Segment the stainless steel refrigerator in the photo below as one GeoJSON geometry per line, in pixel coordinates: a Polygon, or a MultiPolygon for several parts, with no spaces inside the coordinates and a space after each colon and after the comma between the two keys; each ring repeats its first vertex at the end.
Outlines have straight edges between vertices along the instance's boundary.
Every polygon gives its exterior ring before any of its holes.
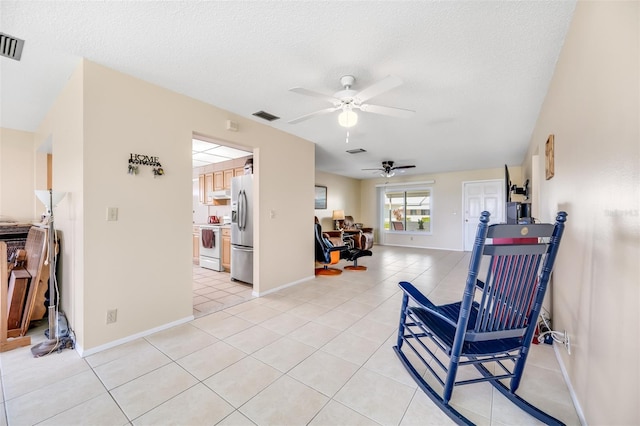
{"type": "Polygon", "coordinates": [[[231,185],[231,279],[253,284],[253,182],[253,175],[243,175],[232,178],[231,185]]]}

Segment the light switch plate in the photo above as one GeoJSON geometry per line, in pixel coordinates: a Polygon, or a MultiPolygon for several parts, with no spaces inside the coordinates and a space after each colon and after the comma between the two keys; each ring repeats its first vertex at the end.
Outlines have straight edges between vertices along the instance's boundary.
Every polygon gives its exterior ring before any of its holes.
{"type": "Polygon", "coordinates": [[[118,219],[118,208],[114,207],[108,207],[107,210],[107,221],[117,221],[118,219]]]}

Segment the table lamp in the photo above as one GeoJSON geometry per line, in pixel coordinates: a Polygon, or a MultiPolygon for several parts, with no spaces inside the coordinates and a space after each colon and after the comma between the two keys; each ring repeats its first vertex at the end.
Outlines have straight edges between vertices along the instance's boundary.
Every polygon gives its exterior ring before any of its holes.
{"type": "Polygon", "coordinates": [[[340,229],[340,221],[342,221],[345,219],[344,210],[333,210],[333,213],[332,218],[335,222],[334,221],[335,227],[335,229],[338,230],[340,229]]]}

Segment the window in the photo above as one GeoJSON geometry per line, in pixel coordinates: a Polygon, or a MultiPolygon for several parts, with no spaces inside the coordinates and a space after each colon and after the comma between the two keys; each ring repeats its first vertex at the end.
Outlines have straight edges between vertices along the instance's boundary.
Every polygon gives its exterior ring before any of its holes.
{"type": "Polygon", "coordinates": [[[431,214],[431,189],[422,187],[413,189],[405,188],[389,188],[384,190],[383,203],[384,229],[389,231],[398,232],[432,233],[431,214]]]}

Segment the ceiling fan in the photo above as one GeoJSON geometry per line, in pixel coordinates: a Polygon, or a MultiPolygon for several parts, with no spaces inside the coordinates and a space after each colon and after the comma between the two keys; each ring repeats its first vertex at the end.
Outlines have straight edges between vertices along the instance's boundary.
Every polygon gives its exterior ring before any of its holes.
{"type": "Polygon", "coordinates": [[[290,91],[309,96],[321,98],[326,100],[334,105],[328,108],[313,112],[288,121],[291,124],[295,124],[313,117],[330,113],[340,110],[342,111],[338,118],[340,125],[344,127],[351,127],[357,123],[357,115],[353,110],[357,109],[361,111],[401,118],[409,118],[416,112],[411,110],[393,107],[369,104],[365,102],[372,98],[401,85],[404,82],[399,77],[393,76],[388,76],[381,80],[360,91],[352,90],[351,88],[355,81],[355,77],[350,75],[346,75],[339,80],[344,89],[330,95],[299,87],[290,88],[290,91]]]}
{"type": "Polygon", "coordinates": [[[414,168],[417,166],[413,165],[394,166],[394,161],[387,160],[382,162],[382,168],[375,168],[361,169],[364,170],[374,170],[380,172],[380,176],[385,177],[391,177],[395,175],[395,170],[414,168]]]}

